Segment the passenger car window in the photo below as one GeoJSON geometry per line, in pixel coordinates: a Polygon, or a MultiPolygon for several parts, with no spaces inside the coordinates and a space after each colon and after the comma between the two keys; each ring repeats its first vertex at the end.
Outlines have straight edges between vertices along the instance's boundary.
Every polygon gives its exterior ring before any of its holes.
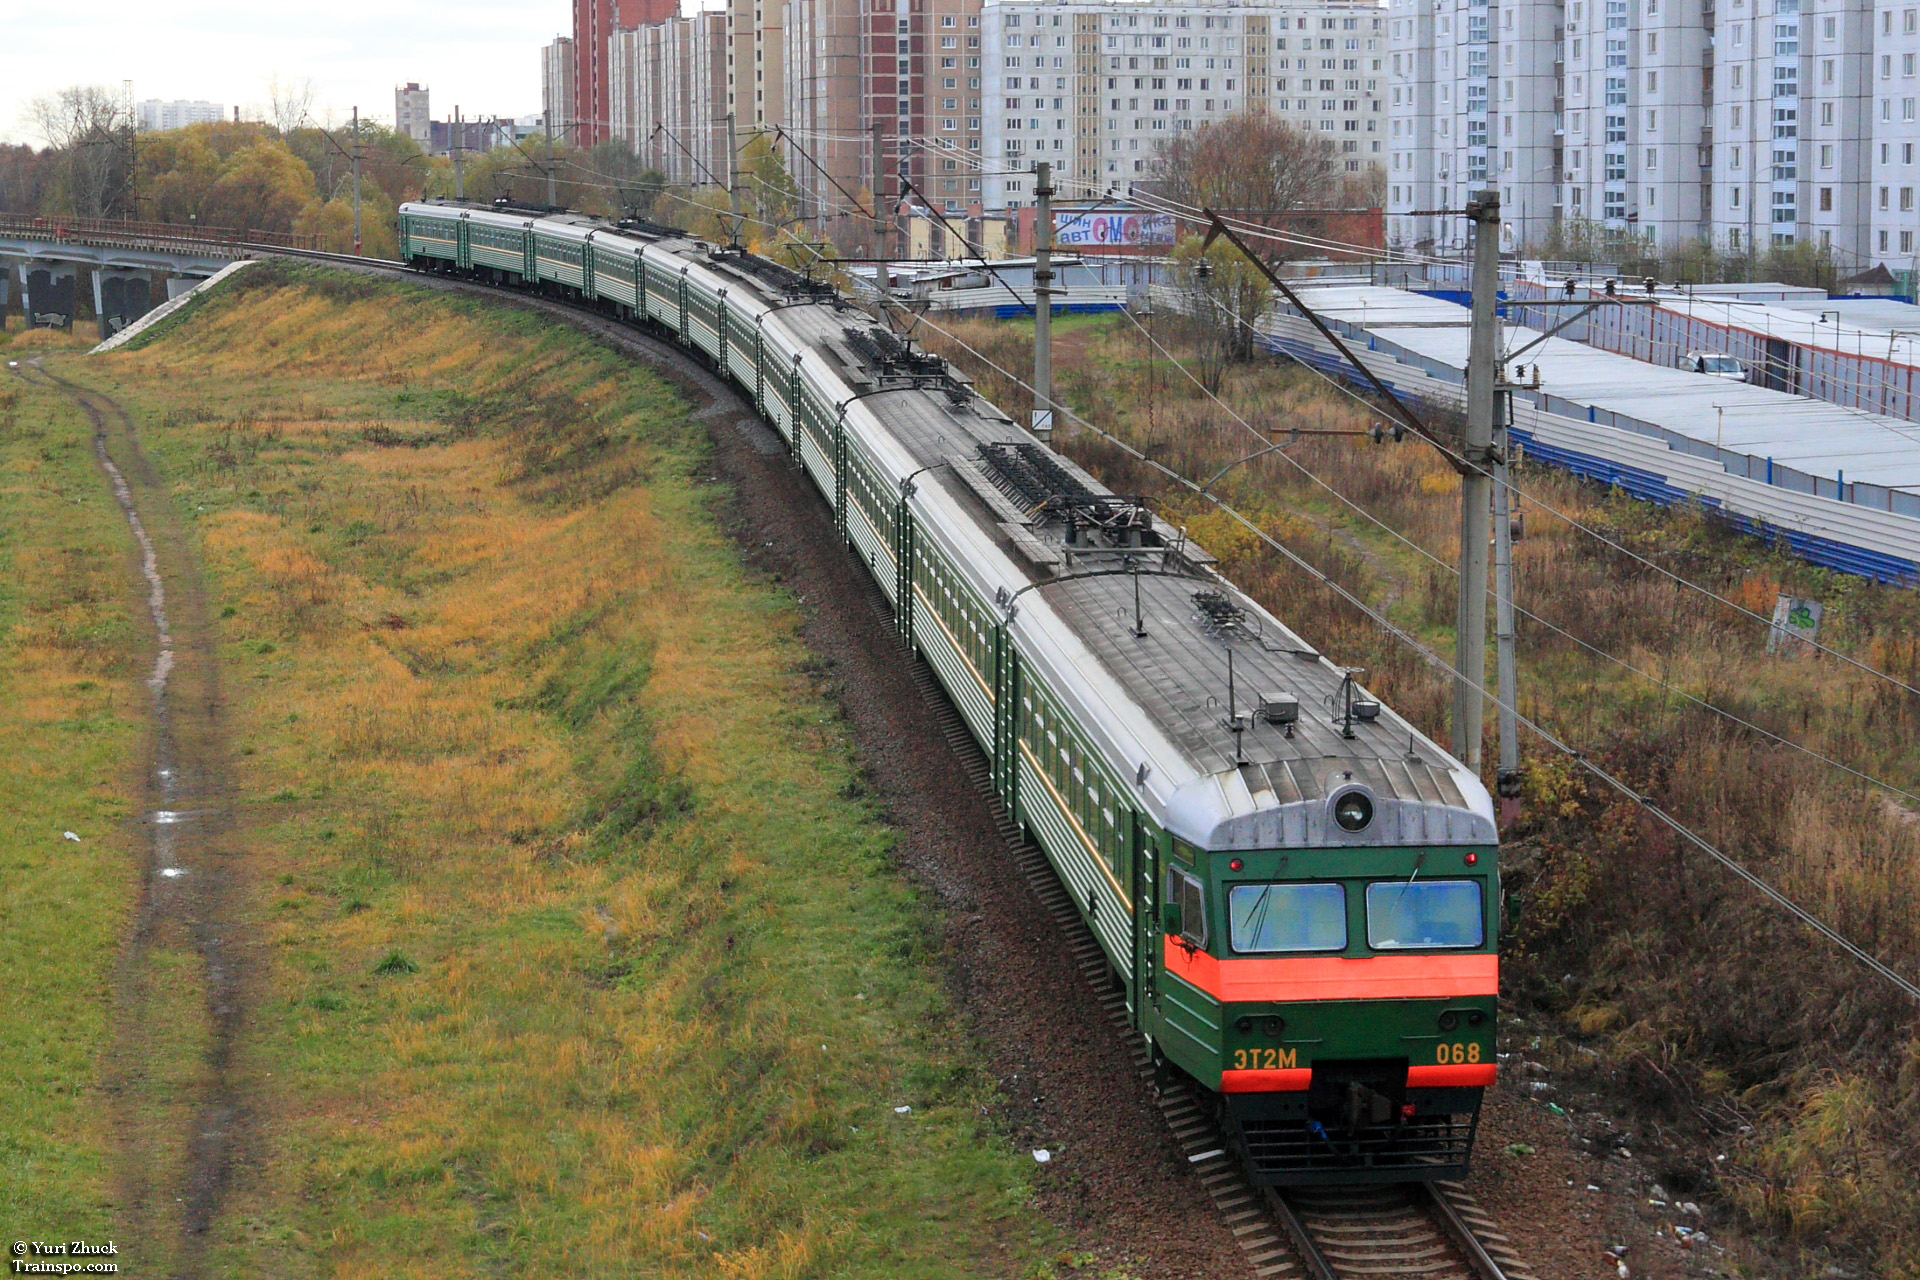
{"type": "Polygon", "coordinates": [[[1477,880],[1431,881],[1394,881],[1372,882],[1366,892],[1368,943],[1377,950],[1477,947],[1484,942],[1483,888],[1477,880]]]}
{"type": "Polygon", "coordinates": [[[1346,897],[1344,885],[1323,883],[1236,884],[1229,892],[1230,942],[1235,952],[1334,951],[1345,949],[1347,941],[1346,897]]]}
{"type": "Polygon", "coordinates": [[[1165,929],[1194,946],[1202,949],[1206,946],[1208,934],[1206,918],[1204,890],[1200,881],[1177,870],[1167,872],[1165,929]]]}

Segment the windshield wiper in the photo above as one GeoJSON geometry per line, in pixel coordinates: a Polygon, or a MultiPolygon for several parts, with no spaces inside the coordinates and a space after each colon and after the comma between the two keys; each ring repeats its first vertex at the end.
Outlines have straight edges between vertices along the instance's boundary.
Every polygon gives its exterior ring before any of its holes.
{"type": "Polygon", "coordinates": [[[1259,950],[1259,941],[1274,884],[1270,882],[1263,887],[1259,896],[1248,915],[1248,922],[1251,927],[1250,939],[1254,945],[1252,949],[1259,950]]]}
{"type": "Polygon", "coordinates": [[[1417,858],[1413,871],[1409,878],[1402,886],[1400,892],[1396,897],[1396,906],[1405,893],[1412,885],[1424,863],[1425,854],[1423,851],[1417,858]]]}

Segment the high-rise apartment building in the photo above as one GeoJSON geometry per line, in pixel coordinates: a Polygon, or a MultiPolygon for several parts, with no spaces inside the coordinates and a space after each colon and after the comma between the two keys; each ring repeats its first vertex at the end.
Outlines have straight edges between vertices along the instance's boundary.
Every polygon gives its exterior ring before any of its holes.
{"type": "Polygon", "coordinates": [[[1884,2],[1862,16],[1873,27],[1874,51],[1869,66],[1871,81],[1863,87],[1870,116],[1871,180],[1866,191],[1868,236],[1867,253],[1871,261],[1895,271],[1920,275],[1920,211],[1916,211],[1915,189],[1920,185],[1920,165],[1916,165],[1916,147],[1920,145],[1920,116],[1916,112],[1916,96],[1920,96],[1920,78],[1916,78],[1916,57],[1920,55],[1920,11],[1908,4],[1884,2]]]}
{"type": "Polygon", "coordinates": [[[556,135],[585,148],[611,137],[612,110],[610,68],[610,43],[616,32],[664,22],[677,16],[678,0],[573,0],[573,102],[564,134],[555,122],[556,135]]]}
{"type": "Polygon", "coordinates": [[[1563,7],[1552,0],[1495,5],[1479,0],[1393,0],[1388,16],[1391,66],[1389,89],[1388,231],[1390,243],[1450,249],[1465,246],[1466,223],[1431,211],[1463,208],[1472,193],[1491,188],[1500,191],[1504,219],[1503,246],[1510,249],[1545,231],[1559,215],[1562,117],[1557,66],[1563,7]]]}
{"type": "Polygon", "coordinates": [[[1353,173],[1386,164],[1386,7],[1363,0],[1325,0],[1321,3],[1236,3],[1231,0],[1067,0],[993,0],[982,10],[986,169],[981,194],[987,209],[1018,208],[1032,203],[1031,165],[1048,160],[1062,196],[1128,196],[1136,182],[1148,180],[1162,146],[1181,134],[1238,114],[1264,112],[1329,139],[1342,170],[1353,173]]]}
{"type": "Polygon", "coordinates": [[[657,33],[659,86],[649,92],[657,106],[657,128],[649,155],[673,184],[684,186],[724,187],[730,179],[731,148],[726,115],[729,99],[727,88],[728,25],[725,11],[702,11],[642,29],[657,33]]]}
{"type": "Polygon", "coordinates": [[[430,148],[432,141],[432,125],[429,90],[416,83],[410,82],[402,86],[395,86],[395,131],[411,138],[424,149],[430,148]]]}
{"type": "Polygon", "coordinates": [[[818,224],[845,250],[868,243],[870,222],[856,202],[872,185],[871,132],[863,108],[868,96],[862,88],[867,70],[866,40],[859,3],[846,0],[785,0],[783,32],[783,121],[789,140],[783,158],[802,195],[805,215],[822,219],[818,224]]]}
{"type": "Polygon", "coordinates": [[[1920,148],[1920,8],[1902,0],[1474,0],[1391,0],[1392,86],[1390,91],[1389,242],[1408,247],[1461,248],[1464,224],[1415,211],[1452,208],[1486,185],[1500,189],[1510,248],[1539,244],[1553,219],[1578,219],[1611,231],[1633,233],[1657,250],[1704,239],[1723,251],[1742,253],[1805,245],[1829,251],[1844,274],[1876,265],[1920,273],[1920,173],[1914,152],[1920,148]],[[1557,175],[1550,198],[1540,200],[1534,178],[1557,175]]]}
{"type": "Polygon", "coordinates": [[[574,78],[577,62],[571,37],[560,36],[543,48],[541,57],[542,121],[547,134],[556,139],[569,138],[576,100],[574,78]]]}
{"type": "MultiPolygon", "coordinates": [[[[1567,217],[1592,219],[1613,230],[1631,229],[1655,247],[1690,243],[1702,235],[1706,208],[1702,156],[1710,154],[1711,142],[1707,105],[1711,100],[1711,12],[1698,0],[1568,0],[1564,12],[1564,175],[1562,209],[1567,217]]],[[[1544,226],[1518,237],[1522,243],[1537,242],[1544,226]]]]}
{"type": "Polygon", "coordinates": [[[1876,89],[1889,89],[1889,114],[1898,111],[1898,52],[1880,51],[1890,75],[1877,80],[1873,10],[1857,0],[1730,0],[1718,15],[1714,59],[1711,235],[1717,244],[1732,250],[1758,250],[1807,242],[1827,246],[1844,265],[1863,264],[1874,230],[1868,202],[1875,169],[1873,148],[1881,122],[1872,113],[1876,89]]]}
{"type": "Polygon", "coordinates": [[[668,24],[657,24],[616,32],[609,42],[610,111],[610,137],[625,143],[650,166],[665,171],[664,149],[669,145],[656,128],[664,120],[664,51],[668,24]]]}
{"type": "Polygon", "coordinates": [[[180,100],[168,101],[152,99],[140,101],[137,108],[138,128],[143,131],[169,131],[200,123],[218,123],[226,117],[226,109],[223,105],[203,100],[180,100]]]}
{"type": "Polygon", "coordinates": [[[726,186],[730,162],[727,114],[730,98],[727,76],[730,35],[727,13],[715,9],[615,33],[609,42],[609,137],[627,143],[641,158],[678,186],[726,186]]]}
{"type": "MultiPolygon", "coordinates": [[[[979,202],[983,145],[983,38],[980,0],[872,0],[863,16],[862,130],[869,135],[876,122],[882,131],[883,168],[908,182],[933,206],[957,212],[979,202]]],[[[907,191],[903,183],[889,181],[887,197],[899,197],[907,191]]]]}
{"type": "Polygon", "coordinates": [[[730,0],[726,11],[728,32],[727,85],[730,106],[743,143],[749,130],[777,125],[784,119],[784,92],[781,79],[784,61],[783,18],[784,0],[730,0]]]}

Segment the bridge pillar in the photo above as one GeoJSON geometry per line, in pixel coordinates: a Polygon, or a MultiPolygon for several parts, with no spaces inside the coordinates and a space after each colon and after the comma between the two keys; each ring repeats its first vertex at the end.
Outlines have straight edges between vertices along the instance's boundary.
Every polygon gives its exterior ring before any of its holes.
{"type": "Polygon", "coordinates": [[[94,310],[98,319],[99,335],[103,341],[146,314],[154,306],[151,276],[149,272],[114,268],[97,268],[93,273],[94,310]]]}
{"type": "Polygon", "coordinates": [[[0,258],[0,331],[5,331],[11,312],[12,284],[16,264],[10,259],[0,258]]]}
{"type": "Polygon", "coordinates": [[[22,264],[21,273],[23,284],[22,303],[29,327],[71,329],[75,312],[77,271],[74,264],[54,261],[30,260],[22,264]]]}
{"type": "Polygon", "coordinates": [[[210,277],[203,276],[187,276],[175,274],[165,280],[167,300],[171,301],[189,292],[210,277]]]}

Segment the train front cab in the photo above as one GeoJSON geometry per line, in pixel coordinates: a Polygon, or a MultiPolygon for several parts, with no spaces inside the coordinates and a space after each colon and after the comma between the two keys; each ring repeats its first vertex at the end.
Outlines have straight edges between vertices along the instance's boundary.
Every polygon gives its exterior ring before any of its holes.
{"type": "Polygon", "coordinates": [[[1150,1025],[1164,1059],[1216,1094],[1226,1131],[1257,1182],[1274,1186],[1424,1180],[1465,1175],[1484,1089],[1494,1082],[1499,887],[1495,850],[1490,847],[1313,848],[1242,852],[1203,851],[1171,839],[1160,891],[1158,967],[1149,987],[1150,1025]]]}

